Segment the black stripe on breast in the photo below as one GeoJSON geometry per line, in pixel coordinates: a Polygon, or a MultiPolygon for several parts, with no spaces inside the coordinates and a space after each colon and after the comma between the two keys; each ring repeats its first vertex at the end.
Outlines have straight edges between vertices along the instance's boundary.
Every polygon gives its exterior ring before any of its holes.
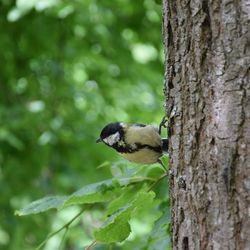
{"type": "Polygon", "coordinates": [[[153,147],[155,146],[145,145],[141,145],[142,148],[147,148],[159,153],[162,153],[162,147],[161,146],[153,147]]]}
{"type": "Polygon", "coordinates": [[[123,145],[120,145],[117,143],[112,146],[116,151],[118,151],[120,153],[133,153],[139,150],[137,147],[133,147],[129,145],[124,143],[123,145]]]}
{"type": "Polygon", "coordinates": [[[120,153],[133,153],[145,148],[147,148],[154,151],[158,153],[162,153],[162,147],[160,146],[156,146],[156,147],[144,144],[136,143],[133,145],[132,146],[125,143],[123,144],[125,145],[121,145],[115,144],[114,143],[113,148],[120,153]]]}

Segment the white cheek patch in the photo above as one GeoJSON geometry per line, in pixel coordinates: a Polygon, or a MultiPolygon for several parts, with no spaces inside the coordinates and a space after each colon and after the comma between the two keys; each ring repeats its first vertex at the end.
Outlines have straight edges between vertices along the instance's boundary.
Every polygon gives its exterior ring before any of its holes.
{"type": "Polygon", "coordinates": [[[119,132],[116,132],[116,133],[109,136],[103,139],[103,141],[107,144],[111,146],[118,142],[120,140],[120,136],[119,132]]]}

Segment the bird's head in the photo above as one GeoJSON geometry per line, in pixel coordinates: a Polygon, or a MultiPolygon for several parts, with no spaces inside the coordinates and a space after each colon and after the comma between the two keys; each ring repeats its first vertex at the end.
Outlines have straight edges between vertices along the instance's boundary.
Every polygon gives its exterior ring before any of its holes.
{"type": "Polygon", "coordinates": [[[123,123],[117,122],[114,123],[111,123],[105,126],[102,130],[100,136],[101,137],[96,140],[97,143],[102,142],[111,147],[112,147],[120,141],[124,134],[124,127],[123,123]]]}

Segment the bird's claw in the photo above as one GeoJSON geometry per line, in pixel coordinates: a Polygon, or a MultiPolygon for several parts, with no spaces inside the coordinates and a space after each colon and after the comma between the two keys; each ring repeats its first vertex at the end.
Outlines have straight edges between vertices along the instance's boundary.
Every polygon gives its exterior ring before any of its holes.
{"type": "Polygon", "coordinates": [[[167,128],[168,126],[168,119],[167,115],[165,115],[162,120],[159,126],[159,134],[161,134],[161,131],[162,127],[167,128]]]}

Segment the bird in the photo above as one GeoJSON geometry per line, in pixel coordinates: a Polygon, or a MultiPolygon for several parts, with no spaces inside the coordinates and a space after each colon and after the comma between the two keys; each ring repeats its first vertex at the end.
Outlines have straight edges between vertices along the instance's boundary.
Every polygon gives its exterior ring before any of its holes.
{"type": "Polygon", "coordinates": [[[164,126],[164,118],[160,125],[159,129],[152,125],[149,125],[137,123],[113,122],[106,125],[102,130],[99,138],[95,141],[98,143],[102,142],[106,145],[112,148],[118,152],[122,157],[132,162],[143,164],[147,164],[160,163],[162,167],[166,170],[166,169],[160,158],[163,154],[168,152],[168,138],[161,138],[160,134],[161,132],[161,127],[164,126]]]}

